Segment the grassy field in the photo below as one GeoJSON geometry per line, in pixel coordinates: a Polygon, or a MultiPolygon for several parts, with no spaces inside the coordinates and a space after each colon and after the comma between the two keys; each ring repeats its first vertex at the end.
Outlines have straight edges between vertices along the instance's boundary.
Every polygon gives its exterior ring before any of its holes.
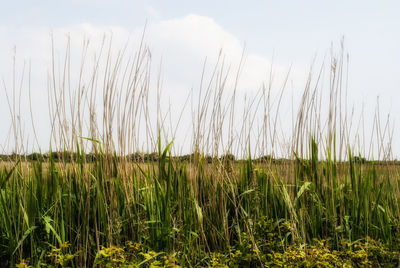
{"type": "MultiPolygon", "coordinates": [[[[378,142],[366,143],[354,129],[344,99],[345,56],[332,57],[328,71],[328,92],[322,91],[320,84],[322,69],[312,80],[312,71],[299,101],[288,140],[282,138],[285,127],[279,117],[288,113],[280,110],[286,79],[274,99],[270,87],[262,87],[239,116],[235,88],[224,95],[225,77],[223,63],[219,62],[212,72],[210,81],[203,81],[191,111],[193,126],[189,135],[192,154],[180,157],[175,147],[178,128],[167,128],[166,115],[157,109],[155,121],[150,112],[148,67],[151,56],[145,47],[141,47],[132,59],[125,63],[123,54],[113,62],[108,54],[103,73],[96,67],[90,75],[89,82],[79,81],[77,88],[70,87],[68,64],[57,71],[58,64],[54,63],[48,91],[51,128],[49,144],[55,153],[29,154],[18,101],[9,101],[12,122],[9,142],[13,147],[14,155],[2,155],[0,165],[0,267],[311,267],[398,267],[400,258],[400,164],[392,159],[390,143],[394,135],[389,126],[381,123],[378,112],[370,130],[378,142]],[[366,148],[376,148],[377,154],[362,155],[366,148]],[[140,153],[140,140],[148,146],[148,153],[140,153]],[[101,104],[96,104],[96,94],[101,95],[101,104]]],[[[34,126],[34,116],[31,109],[30,114],[36,151],[41,151],[34,126]]],[[[21,96],[20,86],[9,88],[10,96],[21,96]]],[[[64,62],[68,63],[70,54],[67,49],[64,62]]],[[[157,107],[161,98],[157,95],[157,107]]]]}
{"type": "Polygon", "coordinates": [[[324,161],[299,159],[285,164],[259,163],[252,161],[217,160],[213,163],[206,163],[201,157],[190,162],[177,161],[169,157],[168,149],[161,149],[159,161],[144,163],[114,161],[114,157],[101,155],[95,163],[86,163],[78,158],[74,163],[60,163],[50,159],[45,163],[41,161],[9,163],[2,163],[0,204],[1,218],[1,253],[3,265],[14,265],[28,259],[30,264],[46,263],[56,266],[80,266],[98,264],[144,266],[154,265],[169,266],[278,266],[282,264],[308,266],[324,266],[328,264],[339,267],[346,264],[351,266],[390,265],[397,267],[400,233],[399,216],[399,166],[387,166],[349,162],[338,164],[328,160],[324,161]]]}

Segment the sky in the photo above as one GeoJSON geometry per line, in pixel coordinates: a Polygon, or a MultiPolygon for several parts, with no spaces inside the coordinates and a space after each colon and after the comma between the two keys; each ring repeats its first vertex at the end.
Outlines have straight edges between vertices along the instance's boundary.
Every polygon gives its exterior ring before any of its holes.
{"type": "MultiPolygon", "coordinates": [[[[345,49],[349,55],[348,104],[358,111],[364,111],[366,118],[372,120],[378,101],[381,115],[384,119],[389,113],[394,133],[398,133],[400,86],[400,19],[398,15],[400,5],[399,1],[319,1],[315,0],[295,1],[198,1],[74,0],[18,1],[3,2],[0,12],[0,76],[3,85],[0,94],[0,118],[2,123],[0,127],[0,150],[8,151],[6,144],[11,122],[5,93],[11,94],[13,66],[13,56],[15,51],[17,72],[21,73],[24,62],[30,62],[32,67],[31,80],[35,113],[40,119],[48,110],[45,98],[47,82],[46,78],[50,64],[51,45],[50,32],[54,37],[56,52],[61,55],[65,49],[67,33],[72,37],[71,52],[79,58],[83,38],[89,38],[96,48],[104,33],[112,33],[115,46],[123,46],[129,39],[135,47],[138,43],[145,24],[146,28],[145,41],[151,49],[154,66],[161,65],[164,93],[181,105],[190,89],[198,86],[204,61],[206,57],[210,66],[216,63],[219,50],[223,50],[230,65],[237,66],[244,48],[246,58],[240,89],[243,94],[253,94],[266,78],[272,63],[281,80],[291,67],[291,91],[302,92],[310,66],[316,57],[318,63],[329,54],[332,46],[337,54],[343,37],[345,49]]],[[[393,136],[393,157],[400,157],[400,144],[393,136]]],[[[48,123],[38,119],[38,129],[48,129],[48,123]]],[[[47,136],[40,137],[40,144],[46,148],[47,136]]]]}

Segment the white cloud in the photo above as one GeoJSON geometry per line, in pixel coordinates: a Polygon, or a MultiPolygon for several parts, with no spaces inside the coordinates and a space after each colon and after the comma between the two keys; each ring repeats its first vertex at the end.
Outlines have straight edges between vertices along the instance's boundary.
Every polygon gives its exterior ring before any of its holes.
{"type": "MultiPolygon", "coordinates": [[[[192,14],[181,18],[162,20],[147,25],[145,40],[153,54],[153,68],[156,72],[158,68],[158,62],[162,58],[163,92],[167,100],[172,100],[174,107],[179,110],[191,88],[198,88],[204,61],[207,56],[207,69],[209,75],[216,63],[220,49],[222,49],[226,68],[230,67],[230,78],[227,85],[228,90],[233,87],[234,79],[244,48],[243,42],[227,31],[212,19],[207,17],[192,14]]],[[[134,52],[139,45],[143,29],[141,27],[130,30],[126,28],[113,26],[107,27],[101,27],[88,23],[53,29],[41,28],[30,28],[16,29],[4,26],[0,28],[0,58],[3,59],[0,64],[0,77],[4,77],[9,91],[12,83],[12,49],[15,44],[17,48],[18,68],[22,67],[22,60],[30,60],[32,64],[31,78],[34,108],[34,117],[44,119],[47,113],[47,76],[51,69],[51,43],[50,32],[54,37],[54,44],[56,57],[61,65],[65,53],[67,36],[71,36],[71,51],[72,59],[71,68],[72,86],[77,86],[83,40],[86,39],[90,40],[90,49],[88,55],[89,63],[86,67],[90,69],[91,57],[99,51],[104,34],[112,33],[114,54],[126,44],[129,44],[127,55],[134,52]]],[[[239,92],[253,92],[257,90],[267,78],[269,73],[270,62],[266,57],[247,51],[239,85],[239,92]]],[[[38,120],[37,127],[41,132],[49,128],[49,123],[45,120],[38,120]]],[[[0,134],[0,143],[4,141],[9,124],[2,124],[0,134]]],[[[278,73],[284,73],[288,68],[274,63],[274,70],[278,73]]],[[[5,98],[0,98],[2,118],[6,113],[6,108],[5,98]]],[[[48,134],[40,137],[42,147],[46,147],[48,140],[48,134]]],[[[22,112],[28,114],[28,105],[23,105],[22,112]]],[[[148,9],[156,18],[159,14],[155,10],[148,9]]],[[[29,128],[29,120],[24,122],[29,128]]],[[[155,78],[157,73],[153,73],[155,78]]]]}
{"type": "MultiPolygon", "coordinates": [[[[216,63],[220,49],[222,49],[225,60],[226,67],[231,66],[233,76],[239,65],[244,48],[243,42],[239,40],[233,35],[225,30],[212,19],[207,17],[192,14],[181,18],[167,20],[154,24],[150,25],[147,30],[146,35],[153,50],[163,57],[166,71],[168,72],[168,78],[178,79],[187,83],[194,83],[198,82],[204,60],[207,56],[208,68],[213,68],[216,63]]],[[[270,64],[269,60],[264,57],[254,54],[246,52],[245,66],[241,78],[241,83],[242,89],[252,89],[256,91],[266,77],[270,64]]]]}
{"type": "MultiPolygon", "coordinates": [[[[244,47],[243,42],[217,24],[214,20],[208,17],[191,14],[184,17],[167,20],[162,20],[148,25],[146,30],[145,39],[153,54],[153,65],[158,65],[161,58],[164,77],[167,82],[184,84],[189,88],[198,86],[204,61],[207,57],[208,69],[212,69],[216,63],[220,49],[222,49],[226,67],[231,67],[231,72],[234,77],[239,64],[244,47]]],[[[17,59],[31,60],[35,68],[42,77],[39,79],[45,79],[46,70],[50,67],[49,62],[51,55],[51,32],[54,36],[56,54],[62,57],[65,52],[67,34],[71,37],[71,53],[74,58],[79,59],[82,49],[83,38],[90,40],[92,53],[98,52],[103,35],[112,33],[113,39],[113,46],[116,50],[120,49],[129,41],[131,51],[135,50],[139,43],[143,29],[138,27],[132,31],[126,28],[113,26],[107,27],[100,27],[87,23],[72,26],[52,29],[44,28],[31,28],[15,29],[3,26],[0,30],[0,36],[2,40],[0,47],[0,52],[3,59],[12,59],[12,47],[17,46],[17,59]]],[[[241,89],[250,90],[257,90],[269,74],[270,62],[266,57],[245,51],[245,59],[240,82],[241,89]]],[[[11,70],[10,65],[3,62],[0,66],[1,75],[8,74],[11,70]]],[[[278,71],[287,70],[287,66],[280,66],[274,63],[274,69],[278,71]]]]}

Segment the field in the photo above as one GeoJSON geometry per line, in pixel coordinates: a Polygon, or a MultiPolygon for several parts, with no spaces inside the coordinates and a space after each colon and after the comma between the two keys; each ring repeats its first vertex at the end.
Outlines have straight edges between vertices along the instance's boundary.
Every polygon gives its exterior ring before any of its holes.
{"type": "MultiPolygon", "coordinates": [[[[359,146],[360,136],[351,130],[351,121],[342,98],[343,73],[345,62],[342,54],[332,60],[328,73],[330,78],[327,98],[324,102],[318,79],[308,81],[297,108],[288,143],[280,144],[280,136],[284,127],[280,122],[282,92],[273,100],[268,88],[263,87],[246,108],[241,118],[235,107],[235,89],[225,96],[223,65],[216,65],[209,81],[205,81],[192,110],[193,126],[190,145],[192,153],[184,156],[176,152],[174,131],[166,127],[167,114],[157,111],[155,121],[149,111],[149,76],[147,72],[148,50],[142,49],[125,66],[121,56],[114,61],[107,60],[104,75],[95,67],[87,87],[83,81],[77,89],[68,88],[68,68],[53,72],[48,91],[51,128],[50,152],[31,154],[27,149],[17,101],[9,102],[12,121],[11,140],[14,154],[2,155],[0,165],[0,266],[23,267],[332,267],[398,267],[400,258],[400,164],[391,157],[391,147],[386,142],[394,137],[387,124],[382,126],[378,116],[374,118],[372,133],[378,133],[378,142],[359,146]],[[377,148],[378,155],[362,155],[363,148],[377,148]],[[102,89],[101,104],[97,106],[94,91],[102,89]],[[142,154],[138,144],[144,140],[150,149],[142,154]],[[97,107],[101,107],[100,118],[94,115],[97,107]]],[[[19,96],[18,88],[10,88],[14,95],[19,96]]],[[[70,61],[67,51],[65,62],[70,61]]],[[[35,151],[41,151],[38,143],[35,151]]]]}
{"type": "Polygon", "coordinates": [[[221,265],[236,266],[278,266],[283,263],[295,265],[314,266],[329,264],[334,266],[349,265],[369,266],[378,263],[395,266],[398,261],[399,232],[398,209],[399,166],[368,163],[337,163],[325,161],[299,159],[285,163],[263,163],[250,160],[238,161],[217,159],[212,163],[207,163],[200,157],[191,161],[180,161],[168,156],[168,150],[162,149],[158,162],[138,163],[118,160],[114,161],[114,157],[101,155],[97,162],[86,163],[82,157],[71,163],[56,162],[52,159],[27,162],[17,162],[12,168],[10,163],[3,164],[1,206],[1,248],[3,263],[14,262],[29,258],[30,263],[51,263],[56,266],[108,263],[112,265],[146,265],[216,266],[221,265]]]}

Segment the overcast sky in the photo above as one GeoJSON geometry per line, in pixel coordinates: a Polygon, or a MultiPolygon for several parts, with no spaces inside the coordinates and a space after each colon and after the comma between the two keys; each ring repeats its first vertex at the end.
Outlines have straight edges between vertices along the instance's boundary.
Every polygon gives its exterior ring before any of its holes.
{"type": "MultiPolygon", "coordinates": [[[[24,60],[32,60],[32,90],[35,94],[34,103],[47,111],[44,99],[50,51],[50,31],[54,34],[61,53],[65,47],[66,33],[70,34],[73,40],[72,51],[78,52],[83,37],[99,40],[104,32],[113,32],[115,43],[122,45],[129,39],[139,39],[143,27],[147,21],[146,41],[154,54],[156,64],[161,61],[166,90],[185,92],[198,84],[204,58],[209,57],[213,63],[220,48],[224,49],[231,63],[237,64],[245,45],[247,71],[243,73],[241,89],[250,91],[257,89],[265,79],[272,60],[276,70],[283,73],[292,65],[292,83],[301,90],[301,84],[306,81],[309,66],[316,55],[320,60],[329,53],[332,44],[337,48],[344,36],[346,51],[350,54],[349,76],[349,103],[359,109],[363,106],[367,115],[374,113],[378,95],[382,115],[389,113],[395,125],[395,133],[398,133],[400,109],[399,101],[400,97],[400,3],[396,1],[323,1],[319,0],[289,1],[197,1],[69,0],[23,1],[4,1],[0,10],[0,76],[8,89],[11,83],[13,48],[17,50],[17,67],[21,68],[24,60]]],[[[3,87],[0,93],[0,144],[4,145],[10,125],[9,115],[3,87]]],[[[400,145],[394,136],[394,157],[400,156],[400,145]]],[[[40,127],[46,127],[45,123],[38,122],[40,127]]]]}

